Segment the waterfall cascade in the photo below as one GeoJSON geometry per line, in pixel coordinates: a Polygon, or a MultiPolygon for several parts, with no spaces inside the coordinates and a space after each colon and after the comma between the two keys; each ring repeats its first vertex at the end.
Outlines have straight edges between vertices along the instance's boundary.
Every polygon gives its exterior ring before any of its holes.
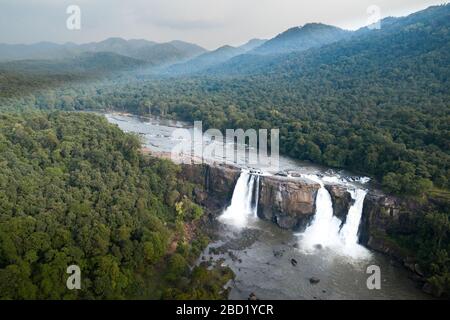
{"type": "MultiPolygon", "coordinates": [[[[358,244],[358,231],[362,213],[364,199],[367,193],[364,189],[349,188],[352,197],[355,201],[349,210],[346,222],[341,228],[341,220],[334,216],[331,197],[322,180],[326,180],[314,175],[304,175],[304,177],[319,183],[321,187],[318,191],[316,198],[316,212],[313,220],[302,235],[302,247],[308,250],[314,249],[318,247],[328,247],[343,254],[357,258],[362,258],[368,255],[368,250],[358,244]]],[[[235,187],[230,204],[219,219],[238,228],[246,227],[249,217],[257,217],[257,210],[258,204],[260,175],[251,173],[249,170],[242,170],[235,187]]]]}
{"type": "Polygon", "coordinates": [[[339,229],[341,222],[338,218],[333,215],[333,209],[331,197],[329,193],[321,182],[321,187],[318,191],[316,198],[316,212],[313,221],[303,234],[304,244],[311,248],[317,245],[326,246],[332,246],[339,241],[339,229]]]}
{"type": "Polygon", "coordinates": [[[253,216],[257,218],[258,216],[257,212],[259,199],[259,194],[260,176],[258,175],[255,177],[256,181],[254,188],[254,194],[253,211],[253,216]]]}
{"type": "Polygon", "coordinates": [[[358,244],[358,231],[362,214],[363,204],[367,191],[362,189],[349,188],[348,190],[355,201],[349,210],[345,224],[340,229],[341,221],[333,215],[333,208],[330,194],[319,177],[310,175],[304,177],[306,177],[320,184],[321,186],[316,197],[316,213],[312,222],[302,235],[302,244],[307,249],[313,249],[319,245],[325,247],[330,247],[343,254],[356,258],[361,258],[365,257],[369,254],[368,250],[358,244]]]}
{"type": "Polygon", "coordinates": [[[237,182],[232,196],[231,203],[220,217],[221,220],[237,227],[245,227],[249,216],[257,216],[257,209],[259,193],[259,176],[252,174],[247,170],[242,170],[237,182]]]}
{"type": "Polygon", "coordinates": [[[350,207],[345,224],[340,231],[340,236],[342,240],[343,244],[343,249],[345,253],[351,256],[360,256],[366,253],[366,249],[358,244],[358,231],[362,215],[364,201],[367,191],[362,189],[356,189],[354,190],[349,190],[353,199],[355,200],[354,204],[350,207]]]}

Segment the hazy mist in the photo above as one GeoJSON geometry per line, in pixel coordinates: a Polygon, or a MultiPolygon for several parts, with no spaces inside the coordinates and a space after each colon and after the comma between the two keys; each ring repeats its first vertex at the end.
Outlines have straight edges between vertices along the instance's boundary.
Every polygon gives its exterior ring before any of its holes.
{"type": "Polygon", "coordinates": [[[353,29],[367,24],[368,18],[367,8],[372,5],[380,6],[382,17],[404,15],[437,4],[446,3],[446,1],[400,0],[340,0],[210,0],[117,0],[1,0],[0,9],[0,43],[30,43],[42,41],[67,42],[86,42],[102,40],[109,37],[140,38],[161,42],[177,39],[196,43],[210,49],[226,44],[237,45],[245,42],[252,38],[269,38],[293,26],[302,25],[309,22],[321,22],[349,29],[353,29]],[[67,30],[66,25],[67,15],[66,8],[70,5],[78,5],[81,9],[81,30],[67,30]]]}

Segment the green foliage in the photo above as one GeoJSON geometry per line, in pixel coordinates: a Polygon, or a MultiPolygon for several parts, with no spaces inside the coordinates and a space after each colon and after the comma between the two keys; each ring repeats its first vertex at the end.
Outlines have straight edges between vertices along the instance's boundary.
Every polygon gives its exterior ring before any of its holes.
{"type": "MultiPolygon", "coordinates": [[[[167,161],[145,157],[139,151],[140,144],[135,136],[124,134],[120,129],[107,123],[105,118],[91,114],[57,112],[48,114],[35,112],[26,114],[2,113],[0,119],[0,299],[118,299],[130,297],[158,298],[160,290],[141,279],[158,277],[159,269],[165,262],[169,244],[176,231],[175,226],[178,216],[175,203],[183,203],[183,223],[198,219],[203,211],[186,196],[177,190],[179,168],[167,161]],[[80,266],[82,274],[82,290],[69,291],[66,287],[67,267],[72,264],[80,266]]],[[[189,276],[186,259],[178,253],[167,260],[168,280],[175,282],[182,276],[189,276]]],[[[189,246],[185,255],[191,255],[189,246]]]]}
{"type": "Polygon", "coordinates": [[[163,294],[163,299],[193,300],[197,300],[226,299],[228,291],[222,288],[228,281],[234,278],[234,275],[229,268],[215,267],[209,271],[207,265],[201,264],[200,266],[196,266],[193,270],[190,279],[187,279],[183,282],[179,283],[178,287],[174,287],[166,289],[163,294]]]}

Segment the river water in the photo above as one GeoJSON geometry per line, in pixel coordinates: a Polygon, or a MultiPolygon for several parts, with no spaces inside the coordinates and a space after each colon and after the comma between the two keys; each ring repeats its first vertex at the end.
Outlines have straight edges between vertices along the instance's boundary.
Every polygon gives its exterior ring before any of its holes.
{"type": "MultiPolygon", "coordinates": [[[[302,176],[323,183],[329,181],[345,185],[356,199],[356,203],[350,208],[346,224],[340,230],[335,218],[328,212],[332,209],[327,191],[318,192],[321,199],[317,209],[315,221],[301,234],[279,228],[275,225],[257,218],[250,190],[254,190],[253,185],[259,182],[258,176],[249,176],[246,183],[238,181],[233,198],[229,206],[215,223],[213,227],[215,239],[204,251],[198,262],[206,261],[229,266],[237,276],[229,284],[230,290],[229,299],[247,299],[252,292],[260,299],[429,299],[410,278],[411,274],[395,262],[384,256],[359,246],[356,242],[357,225],[362,204],[368,184],[366,178],[357,177],[347,172],[331,172],[326,168],[280,156],[278,170],[287,172],[294,171],[302,176]],[[380,269],[381,289],[369,289],[367,285],[368,277],[367,266],[377,265],[380,269]],[[324,225],[328,231],[323,231],[324,225]]],[[[157,119],[146,119],[128,115],[106,114],[108,121],[117,125],[126,132],[132,132],[141,135],[144,145],[153,151],[168,154],[180,143],[180,139],[173,137],[174,131],[181,128],[187,128],[193,134],[195,129],[181,122],[157,119]]],[[[262,174],[275,174],[275,172],[266,171],[262,174]]],[[[209,160],[219,160],[215,157],[209,160]]]]}

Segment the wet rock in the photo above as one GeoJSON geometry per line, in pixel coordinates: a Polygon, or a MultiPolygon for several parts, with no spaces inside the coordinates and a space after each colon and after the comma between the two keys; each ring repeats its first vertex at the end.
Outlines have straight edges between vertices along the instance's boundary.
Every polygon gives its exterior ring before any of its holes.
{"type": "Polygon", "coordinates": [[[293,171],[289,171],[288,174],[292,177],[296,178],[300,178],[301,177],[301,173],[299,172],[293,171]]]}
{"type": "Polygon", "coordinates": [[[292,246],[297,249],[299,248],[299,244],[297,243],[296,243],[292,246]]]}
{"type": "Polygon", "coordinates": [[[416,263],[414,266],[414,270],[419,276],[424,277],[424,273],[420,265],[416,263]]]}
{"type": "Polygon", "coordinates": [[[318,284],[320,281],[320,279],[316,277],[311,277],[309,280],[310,283],[313,284],[318,284]]]}
{"type": "Polygon", "coordinates": [[[291,259],[291,263],[293,266],[297,266],[298,263],[297,260],[293,259],[291,259]]]}
{"type": "Polygon", "coordinates": [[[228,251],[228,254],[230,258],[231,258],[233,262],[235,262],[239,259],[238,258],[232,251],[228,251]]]}
{"type": "Polygon", "coordinates": [[[203,187],[202,190],[198,188],[194,190],[194,194],[196,201],[203,205],[214,208],[221,208],[226,205],[231,197],[236,182],[240,174],[240,169],[232,166],[202,164],[182,164],[181,176],[187,180],[203,187]]]}
{"type": "Polygon", "coordinates": [[[348,212],[351,206],[353,205],[354,201],[351,196],[346,187],[339,185],[326,185],[325,187],[330,194],[332,200],[333,206],[333,211],[335,216],[339,218],[342,222],[342,224],[345,224],[347,217],[348,212]]]}
{"type": "Polygon", "coordinates": [[[273,253],[275,257],[280,258],[283,256],[283,252],[282,251],[278,251],[274,250],[273,253]]]}
{"type": "Polygon", "coordinates": [[[248,300],[254,301],[259,300],[256,295],[256,294],[252,292],[249,296],[248,300]]]}
{"type": "Polygon", "coordinates": [[[426,282],[422,288],[422,291],[428,294],[433,295],[433,296],[438,298],[442,296],[443,295],[443,291],[441,288],[437,288],[437,287],[427,282],[427,284],[426,282]]]}

